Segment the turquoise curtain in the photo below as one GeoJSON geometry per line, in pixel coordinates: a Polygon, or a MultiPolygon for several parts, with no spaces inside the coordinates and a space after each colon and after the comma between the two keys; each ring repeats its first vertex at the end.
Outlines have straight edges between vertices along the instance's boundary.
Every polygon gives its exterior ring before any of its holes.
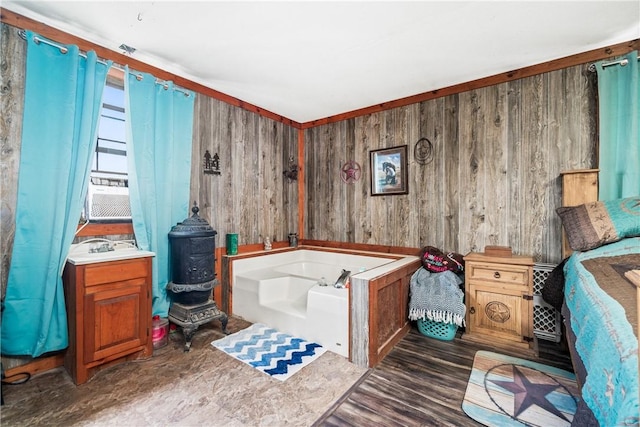
{"type": "Polygon", "coordinates": [[[176,90],[172,82],[157,83],[154,76],[144,73],[129,73],[127,68],[125,83],[125,97],[127,117],[127,143],[131,145],[128,152],[129,188],[133,225],[138,247],[156,253],[153,263],[153,315],[167,316],[170,302],[167,295],[166,286],[170,280],[169,244],[168,235],[172,227],[189,215],[189,204],[193,123],[194,93],[183,89],[176,90]]]}
{"type": "Polygon", "coordinates": [[[16,230],[2,319],[1,346],[4,355],[29,355],[36,357],[47,352],[63,349],[68,346],[68,331],[61,273],[77,227],[87,187],[92,159],[95,148],[102,95],[110,63],[99,62],[94,51],[81,56],[77,46],[67,45],[67,54],[44,42],[37,43],[34,37],[43,38],[27,31],[27,49],[25,95],[16,215],[16,230]]]}
{"type": "Polygon", "coordinates": [[[640,80],[638,62],[638,50],[624,56],[628,63],[623,66],[618,64],[614,65],[603,66],[607,61],[596,62],[598,81],[599,109],[600,120],[599,175],[599,200],[613,200],[626,197],[640,195],[640,80]]]}

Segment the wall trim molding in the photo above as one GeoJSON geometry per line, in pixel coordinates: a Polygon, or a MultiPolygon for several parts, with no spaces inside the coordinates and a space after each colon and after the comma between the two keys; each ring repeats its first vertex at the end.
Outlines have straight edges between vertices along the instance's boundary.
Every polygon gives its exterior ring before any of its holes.
{"type": "Polygon", "coordinates": [[[640,39],[636,39],[614,45],[601,48],[538,64],[451,86],[363,108],[317,120],[302,123],[302,129],[307,129],[344,120],[430,100],[495,85],[562,69],[620,56],[635,50],[640,50],[640,39]]]}
{"type": "Polygon", "coordinates": [[[18,28],[32,31],[59,43],[77,45],[81,51],[95,51],[99,58],[111,60],[115,63],[123,66],[127,65],[137,71],[150,73],[162,80],[172,81],[179,86],[199,93],[271,119],[291,126],[295,128],[300,128],[301,124],[285,117],[200,84],[137,60],[65,32],[6,9],[0,7],[0,21],[4,23],[18,28]]]}
{"type": "Polygon", "coordinates": [[[116,222],[112,223],[90,223],[85,226],[79,225],[76,233],[76,237],[98,236],[109,235],[117,235],[134,234],[134,231],[132,222],[116,222]]]}
{"type": "Polygon", "coordinates": [[[44,372],[63,366],[64,358],[64,352],[57,352],[59,353],[34,358],[24,364],[7,369],[4,374],[8,382],[21,380],[24,374],[28,374],[32,376],[44,372]]]}
{"type": "Polygon", "coordinates": [[[8,10],[0,7],[0,21],[18,28],[31,30],[60,43],[77,45],[83,51],[94,50],[99,57],[112,60],[118,64],[126,64],[138,71],[148,72],[161,79],[173,81],[177,85],[271,119],[299,129],[307,129],[344,120],[426,101],[437,98],[481,88],[561,69],[619,56],[635,50],[640,50],[640,38],[621,43],[592,50],[534,65],[422,93],[319,119],[302,123],[298,122],[192,81],[126,56],[8,10]]]}

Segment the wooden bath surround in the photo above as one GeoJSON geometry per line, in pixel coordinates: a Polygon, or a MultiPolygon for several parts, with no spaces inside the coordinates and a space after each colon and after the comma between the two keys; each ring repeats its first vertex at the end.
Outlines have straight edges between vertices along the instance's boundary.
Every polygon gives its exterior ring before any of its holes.
{"type": "MultiPolygon", "coordinates": [[[[420,249],[406,248],[397,248],[368,245],[351,245],[347,248],[337,242],[304,241],[296,248],[284,248],[276,251],[278,252],[305,249],[371,256],[403,258],[408,255],[416,258],[380,276],[368,278],[352,277],[349,296],[349,323],[350,361],[359,366],[373,367],[381,361],[397,342],[405,336],[411,328],[408,316],[409,290],[410,278],[421,265],[418,255],[420,249]]],[[[240,251],[239,255],[229,256],[220,253],[220,270],[221,285],[216,293],[216,300],[223,311],[232,316],[233,291],[231,278],[233,277],[233,260],[262,256],[276,252],[259,250],[248,252],[240,251]]]]}

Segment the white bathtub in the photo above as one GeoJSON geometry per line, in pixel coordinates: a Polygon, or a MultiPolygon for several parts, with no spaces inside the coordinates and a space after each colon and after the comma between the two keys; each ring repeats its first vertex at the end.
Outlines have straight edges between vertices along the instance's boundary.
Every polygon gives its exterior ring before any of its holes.
{"type": "Polygon", "coordinates": [[[354,276],[377,267],[397,261],[397,256],[388,258],[303,249],[277,253],[255,257],[233,260],[232,313],[254,323],[263,323],[280,331],[319,343],[329,350],[349,358],[349,289],[337,289],[333,286],[343,269],[349,270],[354,276]],[[324,277],[329,286],[319,286],[319,281],[324,277]]]}

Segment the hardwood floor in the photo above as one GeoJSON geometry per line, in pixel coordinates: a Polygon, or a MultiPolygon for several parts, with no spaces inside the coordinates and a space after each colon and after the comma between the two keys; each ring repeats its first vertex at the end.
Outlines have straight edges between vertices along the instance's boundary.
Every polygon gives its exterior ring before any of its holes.
{"type": "Polygon", "coordinates": [[[415,327],[411,330],[380,364],[375,368],[336,405],[313,425],[318,426],[481,426],[463,412],[461,407],[476,351],[487,350],[529,359],[572,371],[569,355],[560,344],[539,340],[539,358],[528,356],[517,349],[490,347],[457,338],[451,341],[441,341],[423,336],[415,327]]]}
{"type": "MultiPolygon", "coordinates": [[[[192,351],[184,353],[182,334],[171,334],[169,345],[157,351],[153,358],[109,367],[82,386],[76,386],[61,367],[35,376],[25,384],[4,388],[5,403],[0,414],[0,425],[22,426],[45,425],[89,425],[94,417],[128,417],[129,425],[165,425],[197,403],[193,417],[200,416],[199,423],[183,421],[181,425],[232,425],[363,426],[481,426],[462,412],[461,406],[476,350],[488,350],[519,357],[525,356],[511,348],[493,348],[458,338],[451,341],[441,341],[425,337],[414,327],[377,366],[366,374],[326,412],[324,405],[311,419],[320,418],[312,424],[286,414],[303,415],[309,420],[309,410],[323,395],[334,390],[335,384],[322,380],[301,381],[302,389],[290,380],[274,386],[271,379],[257,375],[249,368],[211,348],[211,340],[223,337],[218,324],[203,325],[194,337],[192,351]],[[192,389],[189,394],[195,396],[196,391],[192,381],[205,386],[203,400],[186,398],[181,390],[192,389]],[[280,398],[278,405],[262,405],[258,403],[272,400],[258,397],[262,392],[280,398]],[[163,408],[148,408],[154,396],[162,396],[163,408]],[[212,382],[202,381],[208,371],[215,378],[212,382]],[[261,410],[274,410],[269,419],[261,410]],[[235,424],[227,422],[237,417],[235,424]],[[191,379],[194,374],[198,380],[191,379]]],[[[535,360],[571,371],[569,355],[558,345],[539,340],[541,357],[535,360]]],[[[334,361],[314,366],[319,372],[345,369],[334,361]]],[[[235,331],[247,327],[247,323],[231,316],[229,329],[235,331]]],[[[122,424],[102,422],[104,426],[122,424]]],[[[348,372],[343,371],[343,379],[349,377],[348,372]]],[[[342,390],[348,390],[350,380],[342,390]]]]}

